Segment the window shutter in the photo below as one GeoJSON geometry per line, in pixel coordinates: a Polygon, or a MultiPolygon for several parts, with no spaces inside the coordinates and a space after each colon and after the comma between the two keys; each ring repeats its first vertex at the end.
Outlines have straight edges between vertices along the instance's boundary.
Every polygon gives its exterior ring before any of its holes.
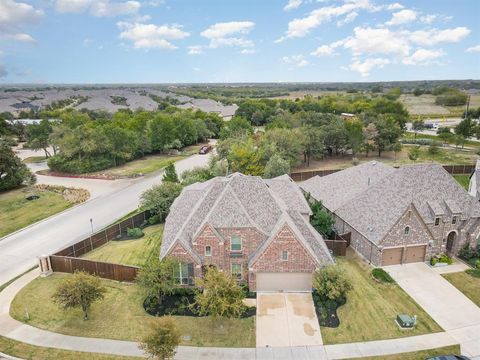
{"type": "Polygon", "coordinates": [[[188,263],[188,281],[189,285],[193,285],[194,281],[194,264],[192,263],[188,263]]]}

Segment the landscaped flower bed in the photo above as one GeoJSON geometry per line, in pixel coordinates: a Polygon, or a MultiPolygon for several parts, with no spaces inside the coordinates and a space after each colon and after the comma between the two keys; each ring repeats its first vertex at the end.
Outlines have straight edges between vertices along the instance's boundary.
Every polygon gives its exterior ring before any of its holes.
{"type": "Polygon", "coordinates": [[[338,301],[330,300],[323,300],[315,289],[312,294],[316,313],[317,315],[320,326],[334,328],[338,327],[340,324],[340,320],[337,313],[337,309],[346,303],[346,298],[342,298],[338,301]]]}
{"type": "Polygon", "coordinates": [[[442,266],[451,265],[453,262],[452,258],[446,254],[440,254],[438,255],[432,256],[431,260],[430,261],[430,265],[435,267],[442,266]]]}

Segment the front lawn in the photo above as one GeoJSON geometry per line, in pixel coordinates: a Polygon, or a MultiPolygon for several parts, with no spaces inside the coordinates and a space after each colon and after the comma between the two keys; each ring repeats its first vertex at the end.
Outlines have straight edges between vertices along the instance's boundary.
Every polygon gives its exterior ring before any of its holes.
{"type": "Polygon", "coordinates": [[[475,277],[465,272],[457,272],[455,273],[450,273],[441,275],[447,280],[478,306],[480,307],[480,277],[475,277]]]}
{"type": "Polygon", "coordinates": [[[403,353],[391,355],[386,355],[370,357],[364,357],[350,360],[414,360],[425,359],[436,356],[445,355],[460,355],[461,353],[459,344],[435,349],[414,352],[403,353]]]}
{"type": "Polygon", "coordinates": [[[371,275],[371,267],[360,259],[350,248],[346,257],[337,258],[338,265],[345,269],[346,274],[350,277],[353,287],[347,298],[347,303],[336,310],[340,320],[340,325],[336,328],[320,327],[324,344],[333,344],[387,339],[405,337],[441,331],[440,326],[434,322],[427,313],[396,284],[385,284],[375,281],[371,275]],[[400,330],[395,321],[396,317],[400,313],[418,315],[417,326],[412,330],[400,330]]]}
{"type": "Polygon", "coordinates": [[[84,255],[83,258],[105,262],[136,266],[143,266],[150,258],[159,256],[160,245],[163,234],[163,224],[158,224],[143,229],[145,235],[141,238],[132,240],[111,241],[100,247],[84,255]]]}
{"type": "MultiPolygon", "coordinates": [[[[37,278],[20,291],[15,298],[10,309],[10,313],[13,318],[39,328],[68,335],[135,341],[139,341],[149,329],[149,325],[155,322],[157,318],[147,314],[142,307],[143,298],[136,284],[121,283],[108,280],[101,280],[107,288],[105,299],[93,305],[89,314],[89,320],[83,321],[81,310],[77,309],[65,311],[52,302],[51,298],[61,280],[72,275],[55,273],[47,278],[37,278]],[[30,319],[27,320],[26,311],[30,319]]],[[[183,340],[183,345],[202,346],[235,347],[255,347],[255,316],[244,319],[227,319],[214,322],[210,317],[197,317],[175,316],[175,321],[182,334],[192,336],[190,341],[183,340]]]]}
{"type": "Polygon", "coordinates": [[[25,192],[25,189],[18,189],[0,193],[0,237],[1,237],[55,214],[68,208],[74,204],[64,199],[63,195],[48,191],[37,192],[39,199],[29,201],[25,198],[30,194],[25,192]]]}
{"type": "Polygon", "coordinates": [[[97,360],[126,360],[143,359],[139,357],[133,357],[113,355],[109,355],[97,353],[91,353],[72,351],[31,345],[0,336],[0,352],[11,356],[23,359],[36,360],[54,360],[58,359],[67,360],[76,360],[80,359],[97,360]]]}

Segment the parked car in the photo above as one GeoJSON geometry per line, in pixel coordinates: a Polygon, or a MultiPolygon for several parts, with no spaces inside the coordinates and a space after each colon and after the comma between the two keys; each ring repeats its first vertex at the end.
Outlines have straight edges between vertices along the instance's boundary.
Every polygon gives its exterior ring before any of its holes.
{"type": "Polygon", "coordinates": [[[442,355],[440,356],[438,356],[425,359],[427,360],[471,360],[468,357],[460,355],[442,355]]]}
{"type": "Polygon", "coordinates": [[[209,145],[205,145],[207,146],[202,146],[199,151],[199,154],[206,154],[210,151],[212,147],[209,145]]]}

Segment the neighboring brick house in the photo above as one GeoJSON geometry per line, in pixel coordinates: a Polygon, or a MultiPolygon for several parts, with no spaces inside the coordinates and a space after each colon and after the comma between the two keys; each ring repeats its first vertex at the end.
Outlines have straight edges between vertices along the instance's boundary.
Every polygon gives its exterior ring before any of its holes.
{"type": "Polygon", "coordinates": [[[311,211],[300,189],[287,175],[268,180],[236,173],[226,177],[217,177],[206,182],[187,186],[173,204],[166,220],[163,239],[160,251],[160,258],[172,257],[181,261],[176,279],[180,284],[193,285],[195,278],[200,278],[208,266],[214,266],[231,274],[241,282],[248,284],[251,291],[311,291],[312,274],[316,269],[335,263],[322,238],[309,223],[311,211]]]}
{"type": "Polygon", "coordinates": [[[377,162],[370,162],[323,177],[314,177],[299,185],[315,199],[323,202],[324,207],[335,215],[335,229],[340,233],[351,233],[351,246],[368,261],[376,266],[425,261],[429,260],[432,255],[445,252],[451,255],[457,255],[460,248],[467,243],[471,246],[475,246],[480,230],[480,203],[467,193],[443,167],[437,164],[406,165],[397,169],[377,162]]]}

